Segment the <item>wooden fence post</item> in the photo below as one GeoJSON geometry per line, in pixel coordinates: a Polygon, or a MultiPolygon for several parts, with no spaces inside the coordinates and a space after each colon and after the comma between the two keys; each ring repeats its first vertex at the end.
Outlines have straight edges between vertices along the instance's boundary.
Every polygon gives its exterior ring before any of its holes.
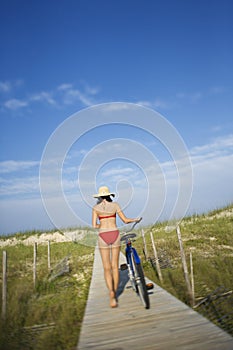
{"type": "Polygon", "coordinates": [[[142,232],[143,243],[144,247],[144,251],[145,259],[147,260],[148,257],[147,248],[145,237],[144,231],[143,228],[141,232],[142,232]]]}
{"type": "Polygon", "coordinates": [[[152,243],[153,250],[155,259],[156,267],[159,279],[162,284],[163,282],[162,274],[161,272],[158,256],[154,240],[152,232],[150,232],[150,235],[152,243]]]}
{"type": "Polygon", "coordinates": [[[3,277],[2,294],[2,319],[4,320],[6,319],[6,315],[7,297],[7,252],[5,251],[3,251],[3,277]]]}
{"type": "Polygon", "coordinates": [[[36,272],[37,255],[37,243],[34,243],[34,248],[33,263],[33,279],[34,289],[36,285],[37,270],[36,272]]]}
{"type": "Polygon", "coordinates": [[[195,294],[194,279],[193,267],[192,252],[190,252],[190,267],[191,283],[192,294],[193,302],[193,306],[195,303],[195,294]]]}
{"type": "Polygon", "coordinates": [[[183,269],[184,275],[185,280],[189,297],[191,306],[195,305],[194,304],[194,303],[191,286],[188,272],[186,260],[185,255],[183,248],[183,246],[180,229],[178,225],[176,230],[180,247],[181,256],[183,269]]]}
{"type": "Polygon", "coordinates": [[[48,269],[50,272],[51,268],[51,263],[50,256],[51,258],[50,253],[50,241],[48,241],[48,269]]]}

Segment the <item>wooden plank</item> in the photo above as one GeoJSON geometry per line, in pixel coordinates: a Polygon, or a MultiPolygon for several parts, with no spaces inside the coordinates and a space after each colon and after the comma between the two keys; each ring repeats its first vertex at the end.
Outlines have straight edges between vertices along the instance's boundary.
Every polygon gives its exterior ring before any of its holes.
{"type": "MultiPolygon", "coordinates": [[[[127,276],[127,271],[120,271],[119,300],[119,304],[118,308],[113,309],[109,307],[108,292],[104,282],[102,263],[98,249],[96,247],[93,274],[88,299],[77,349],[80,350],[88,349],[115,350],[128,350],[130,346],[135,350],[148,350],[146,349],[165,350],[175,349],[184,350],[233,350],[233,338],[218,327],[213,324],[189,307],[155,284],[153,290],[149,291],[151,307],[148,311],[143,307],[138,296],[133,291],[129,284],[127,276]]],[[[120,263],[125,262],[123,254],[121,254],[120,263]]]]}

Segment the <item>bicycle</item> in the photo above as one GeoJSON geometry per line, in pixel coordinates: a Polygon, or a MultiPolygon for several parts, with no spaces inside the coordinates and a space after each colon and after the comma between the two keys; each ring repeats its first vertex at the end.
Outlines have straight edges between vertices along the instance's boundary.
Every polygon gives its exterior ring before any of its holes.
{"type": "Polygon", "coordinates": [[[121,269],[124,270],[128,269],[128,274],[131,285],[133,289],[139,296],[143,305],[146,309],[150,309],[150,302],[148,293],[148,289],[153,289],[153,285],[150,283],[147,287],[145,280],[144,274],[140,258],[135,248],[131,244],[135,241],[136,233],[130,233],[136,225],[138,223],[143,219],[138,220],[127,232],[123,233],[121,238],[121,242],[125,241],[126,246],[125,249],[126,260],[126,264],[121,264],[121,269]]]}

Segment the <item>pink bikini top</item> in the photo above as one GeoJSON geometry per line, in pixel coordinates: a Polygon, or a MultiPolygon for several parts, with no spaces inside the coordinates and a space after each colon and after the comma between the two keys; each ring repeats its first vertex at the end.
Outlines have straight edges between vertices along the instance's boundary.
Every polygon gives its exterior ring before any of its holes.
{"type": "Polygon", "coordinates": [[[100,220],[108,218],[116,217],[116,213],[108,216],[99,216],[99,220],[100,220]]]}

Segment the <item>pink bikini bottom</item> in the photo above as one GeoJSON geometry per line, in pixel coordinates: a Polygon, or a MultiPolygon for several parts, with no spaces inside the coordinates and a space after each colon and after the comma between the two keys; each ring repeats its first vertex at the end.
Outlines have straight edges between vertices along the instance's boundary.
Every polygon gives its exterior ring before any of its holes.
{"type": "Polygon", "coordinates": [[[99,233],[99,237],[101,237],[106,244],[109,245],[114,244],[119,236],[119,231],[117,230],[113,230],[115,231],[111,231],[103,232],[99,233]]]}

